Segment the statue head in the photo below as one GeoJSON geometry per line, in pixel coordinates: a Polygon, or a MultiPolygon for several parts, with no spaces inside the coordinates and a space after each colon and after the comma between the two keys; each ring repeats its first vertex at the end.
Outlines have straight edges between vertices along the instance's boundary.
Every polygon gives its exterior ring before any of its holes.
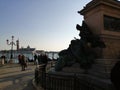
{"type": "Polygon", "coordinates": [[[104,48],[105,46],[104,42],[102,40],[99,36],[100,35],[95,35],[90,29],[87,24],[83,21],[83,22],[81,27],[78,23],[76,26],[76,29],[80,31],[79,37],[80,36],[82,41],[83,40],[86,42],[91,43],[91,46],[94,47],[99,47],[104,48]]]}

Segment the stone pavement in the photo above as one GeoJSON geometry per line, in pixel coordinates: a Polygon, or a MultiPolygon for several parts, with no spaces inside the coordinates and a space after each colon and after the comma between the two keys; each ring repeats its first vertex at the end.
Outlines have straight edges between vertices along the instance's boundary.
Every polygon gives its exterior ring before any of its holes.
{"type": "MultiPolygon", "coordinates": [[[[33,84],[34,75],[34,71],[36,67],[33,63],[30,63],[25,71],[21,71],[21,66],[18,64],[8,64],[1,66],[0,67],[0,90],[36,90],[37,88],[36,89],[35,84],[33,84]]],[[[39,90],[43,90],[41,89],[39,88],[39,90]]]]}

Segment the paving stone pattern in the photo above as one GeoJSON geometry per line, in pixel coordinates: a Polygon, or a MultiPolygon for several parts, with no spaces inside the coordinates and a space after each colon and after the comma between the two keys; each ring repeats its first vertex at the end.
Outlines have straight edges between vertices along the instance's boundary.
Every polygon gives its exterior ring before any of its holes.
{"type": "Polygon", "coordinates": [[[21,71],[21,68],[19,64],[7,64],[9,65],[0,66],[0,90],[35,90],[34,86],[32,85],[32,81],[34,77],[34,71],[36,66],[33,64],[28,65],[28,67],[25,71],[21,71]]]}

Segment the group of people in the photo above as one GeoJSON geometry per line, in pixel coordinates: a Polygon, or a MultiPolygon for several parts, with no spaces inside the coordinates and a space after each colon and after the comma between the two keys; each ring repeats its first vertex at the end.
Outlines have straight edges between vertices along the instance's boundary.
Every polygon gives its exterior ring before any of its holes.
{"type": "Polygon", "coordinates": [[[24,55],[23,54],[19,54],[18,57],[19,64],[21,65],[21,70],[24,71],[25,71],[25,70],[27,67],[27,61],[24,55]]]}
{"type": "Polygon", "coordinates": [[[37,64],[38,61],[39,66],[41,64],[45,64],[46,65],[48,61],[48,56],[45,54],[42,53],[38,55],[36,53],[34,56],[34,64],[37,64]]]}
{"type": "MultiPolygon", "coordinates": [[[[36,54],[34,54],[34,64],[36,65],[39,64],[37,65],[44,64],[46,67],[48,60],[48,56],[45,54],[42,53],[38,55],[36,54]]],[[[20,54],[19,53],[18,58],[19,63],[21,66],[21,70],[24,71],[27,67],[27,63],[28,61],[26,57],[24,56],[26,55],[20,54]]]]}

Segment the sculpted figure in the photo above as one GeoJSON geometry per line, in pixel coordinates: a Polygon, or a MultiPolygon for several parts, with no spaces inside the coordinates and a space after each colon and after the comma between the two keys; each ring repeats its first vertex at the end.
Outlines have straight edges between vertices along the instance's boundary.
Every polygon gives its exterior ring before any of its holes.
{"type": "Polygon", "coordinates": [[[66,66],[70,66],[74,63],[76,62],[80,63],[80,67],[84,69],[88,69],[92,67],[92,63],[93,64],[95,59],[97,58],[95,53],[93,49],[94,48],[98,47],[103,48],[105,48],[105,44],[104,43],[100,38],[99,36],[93,34],[89,28],[88,28],[87,24],[83,21],[82,26],[78,25],[77,23],[76,28],[76,29],[80,31],[79,37],[80,36],[81,38],[79,39],[71,40],[71,42],[68,48],[64,50],[62,50],[59,54],[59,58],[57,64],[55,66],[55,70],[58,71],[62,70],[62,68],[66,66]]]}

